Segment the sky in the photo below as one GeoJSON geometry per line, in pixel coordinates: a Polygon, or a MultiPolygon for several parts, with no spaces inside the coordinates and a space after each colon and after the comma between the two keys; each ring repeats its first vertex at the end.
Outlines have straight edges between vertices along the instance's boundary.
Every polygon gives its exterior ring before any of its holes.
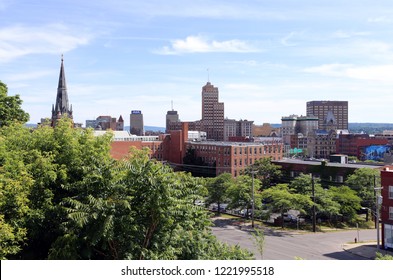
{"type": "Polygon", "coordinates": [[[30,123],[38,123],[42,117],[50,117],[52,106],[55,102],[61,58],[63,54],[68,94],[75,121],[81,123],[101,115],[122,116],[128,126],[131,110],[142,110],[145,125],[165,127],[165,113],[172,109],[177,110],[182,121],[201,120],[201,89],[209,81],[219,89],[219,100],[225,104],[225,118],[253,120],[255,124],[281,123],[281,116],[306,115],[306,102],[314,100],[344,100],[349,102],[349,122],[392,122],[393,80],[393,2],[389,0],[374,1],[302,0],[115,0],[108,1],[100,0],[0,0],[0,80],[8,85],[8,95],[19,94],[23,102],[22,108],[30,114],[30,123]]]}

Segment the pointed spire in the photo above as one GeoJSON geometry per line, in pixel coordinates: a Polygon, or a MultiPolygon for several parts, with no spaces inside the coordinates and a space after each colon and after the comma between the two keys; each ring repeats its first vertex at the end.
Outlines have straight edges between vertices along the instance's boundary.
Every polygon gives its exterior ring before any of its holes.
{"type": "Polygon", "coordinates": [[[52,123],[55,123],[55,120],[60,117],[58,116],[66,115],[70,118],[72,119],[73,118],[72,113],[72,104],[71,107],[69,105],[67,89],[65,76],[64,65],[64,57],[62,54],[61,59],[61,64],[58,83],[57,94],[56,98],[55,107],[52,106],[52,123]]]}

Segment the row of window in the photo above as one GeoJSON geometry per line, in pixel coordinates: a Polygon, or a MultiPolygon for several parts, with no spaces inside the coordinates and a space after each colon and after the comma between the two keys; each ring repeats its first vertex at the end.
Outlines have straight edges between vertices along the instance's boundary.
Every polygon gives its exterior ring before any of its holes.
{"type": "Polygon", "coordinates": [[[238,152],[238,150],[240,155],[244,153],[245,154],[251,154],[249,155],[255,154],[253,155],[261,154],[281,152],[281,147],[273,146],[269,145],[269,146],[264,145],[266,146],[254,147],[244,147],[234,148],[234,153],[236,156],[238,152]]]}

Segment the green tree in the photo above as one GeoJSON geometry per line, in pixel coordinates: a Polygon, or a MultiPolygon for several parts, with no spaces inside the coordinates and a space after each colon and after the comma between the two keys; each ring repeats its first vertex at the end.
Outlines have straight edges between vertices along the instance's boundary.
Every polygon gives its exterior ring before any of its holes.
{"type": "MultiPolygon", "coordinates": [[[[229,208],[239,208],[248,210],[246,216],[248,216],[249,211],[252,207],[252,178],[247,175],[240,175],[234,179],[234,183],[229,186],[226,192],[226,195],[229,200],[229,208]]],[[[256,208],[260,208],[262,204],[261,201],[261,197],[259,191],[260,186],[260,182],[258,179],[254,179],[254,196],[255,204],[254,204],[256,208]]]]}
{"type": "Polygon", "coordinates": [[[21,109],[22,100],[21,100],[19,95],[11,96],[7,96],[8,90],[7,85],[0,81],[0,126],[7,126],[14,122],[19,122],[24,123],[29,120],[29,115],[25,111],[21,109]]]}
{"type": "Polygon", "coordinates": [[[212,234],[210,229],[211,223],[208,212],[194,204],[195,200],[200,199],[205,193],[202,179],[193,177],[185,173],[175,173],[166,165],[150,160],[146,151],[133,151],[127,160],[116,162],[110,156],[110,146],[112,135],[109,133],[102,137],[94,137],[91,130],[73,129],[71,120],[65,118],[60,120],[56,128],[44,127],[31,131],[18,124],[0,127],[0,258],[37,259],[233,259],[251,259],[252,254],[235,246],[230,246],[220,243],[212,234]]]}
{"type": "Polygon", "coordinates": [[[361,198],[361,205],[364,207],[375,210],[375,203],[374,186],[380,186],[380,174],[379,170],[368,168],[361,168],[354,171],[355,172],[348,177],[345,183],[352,189],[356,191],[357,195],[361,198]]]}
{"type": "Polygon", "coordinates": [[[266,202],[265,206],[270,213],[280,213],[281,215],[282,227],[284,227],[284,215],[287,211],[292,210],[298,210],[302,213],[305,213],[307,208],[308,210],[313,204],[310,197],[307,195],[302,194],[298,194],[291,192],[287,184],[279,184],[268,189],[262,191],[262,198],[266,202]]]}
{"type": "Polygon", "coordinates": [[[24,159],[27,155],[26,147],[29,142],[26,136],[29,131],[20,124],[11,124],[7,126],[0,127],[0,259],[4,259],[9,258],[21,251],[23,243],[26,239],[27,232],[26,223],[26,219],[30,213],[29,202],[28,197],[34,181],[32,176],[29,173],[29,169],[24,163],[24,159]]]}
{"type": "MultiPolygon", "coordinates": [[[[64,200],[69,220],[64,223],[64,234],[57,239],[50,253],[50,258],[134,259],[233,259],[252,258],[249,253],[237,247],[232,247],[219,243],[207,228],[211,225],[208,213],[194,204],[195,199],[200,199],[199,192],[198,179],[184,173],[174,173],[171,168],[158,162],[150,160],[146,151],[140,151],[134,150],[128,160],[123,161],[116,164],[116,175],[106,183],[95,185],[94,191],[87,196],[81,195],[64,200]],[[64,252],[64,247],[72,249],[64,252]]],[[[88,185],[94,182],[89,181],[84,182],[88,185]]]]}
{"type": "Polygon", "coordinates": [[[261,256],[261,259],[263,259],[264,246],[265,242],[265,234],[263,230],[264,229],[255,228],[255,231],[251,233],[253,237],[253,242],[261,256]]]}
{"type": "Polygon", "coordinates": [[[351,189],[347,186],[341,186],[339,187],[330,187],[328,191],[331,195],[332,199],[337,202],[340,206],[340,213],[342,216],[342,221],[356,222],[357,212],[361,207],[360,203],[361,199],[357,196],[355,191],[351,189]]]}
{"type": "Polygon", "coordinates": [[[256,178],[260,180],[262,185],[260,186],[263,188],[268,188],[278,182],[282,175],[281,168],[281,166],[276,165],[271,162],[271,158],[266,157],[255,161],[256,162],[252,165],[248,166],[247,167],[244,172],[246,174],[251,176],[254,171],[255,173],[256,178]]]}
{"type": "MultiPolygon", "coordinates": [[[[319,179],[314,179],[314,184],[315,204],[317,217],[322,218],[327,217],[331,221],[332,217],[339,214],[340,206],[337,202],[333,200],[332,194],[322,187],[319,179]]],[[[290,182],[289,187],[292,192],[307,195],[312,197],[312,182],[313,178],[309,175],[305,174],[301,174],[290,182]]],[[[306,211],[308,216],[313,216],[312,207],[306,211]]]]}
{"type": "Polygon", "coordinates": [[[221,211],[221,204],[227,201],[227,190],[234,182],[231,174],[229,173],[223,173],[218,176],[214,178],[212,178],[207,181],[207,185],[208,193],[207,203],[211,204],[212,203],[216,203],[218,208],[218,210],[217,214],[220,215],[221,211]]]}
{"type": "MultiPolygon", "coordinates": [[[[293,192],[301,194],[311,194],[312,190],[312,179],[310,175],[311,174],[300,174],[300,175],[296,177],[289,183],[289,187],[293,192]]],[[[318,181],[316,181],[318,182],[314,185],[320,187],[320,185],[318,181]]]]}

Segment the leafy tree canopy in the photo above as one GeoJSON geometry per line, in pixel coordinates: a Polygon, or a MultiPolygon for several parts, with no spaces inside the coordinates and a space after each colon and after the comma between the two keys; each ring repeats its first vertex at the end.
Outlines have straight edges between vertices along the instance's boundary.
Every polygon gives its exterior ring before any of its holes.
{"type": "Polygon", "coordinates": [[[268,188],[278,182],[282,175],[281,168],[281,166],[276,165],[271,162],[271,158],[266,157],[258,160],[256,160],[254,164],[249,166],[245,169],[245,174],[250,175],[250,177],[254,171],[255,173],[256,178],[260,180],[262,184],[261,187],[264,188],[268,188]]]}
{"type": "Polygon", "coordinates": [[[0,126],[7,126],[14,122],[18,122],[25,123],[29,120],[29,115],[25,111],[21,109],[22,100],[21,100],[19,95],[11,96],[7,96],[8,90],[7,85],[0,81],[0,126]]]}
{"type": "Polygon", "coordinates": [[[250,259],[253,255],[237,246],[232,247],[221,243],[213,236],[209,228],[211,224],[208,212],[200,206],[194,205],[194,201],[206,193],[201,180],[185,173],[175,173],[167,166],[149,159],[147,151],[133,151],[128,158],[122,161],[115,161],[110,156],[111,133],[95,138],[91,130],[73,129],[71,120],[64,118],[58,121],[56,128],[44,127],[31,131],[18,124],[14,124],[0,128],[0,209],[0,258],[39,259],[250,259]]]}

